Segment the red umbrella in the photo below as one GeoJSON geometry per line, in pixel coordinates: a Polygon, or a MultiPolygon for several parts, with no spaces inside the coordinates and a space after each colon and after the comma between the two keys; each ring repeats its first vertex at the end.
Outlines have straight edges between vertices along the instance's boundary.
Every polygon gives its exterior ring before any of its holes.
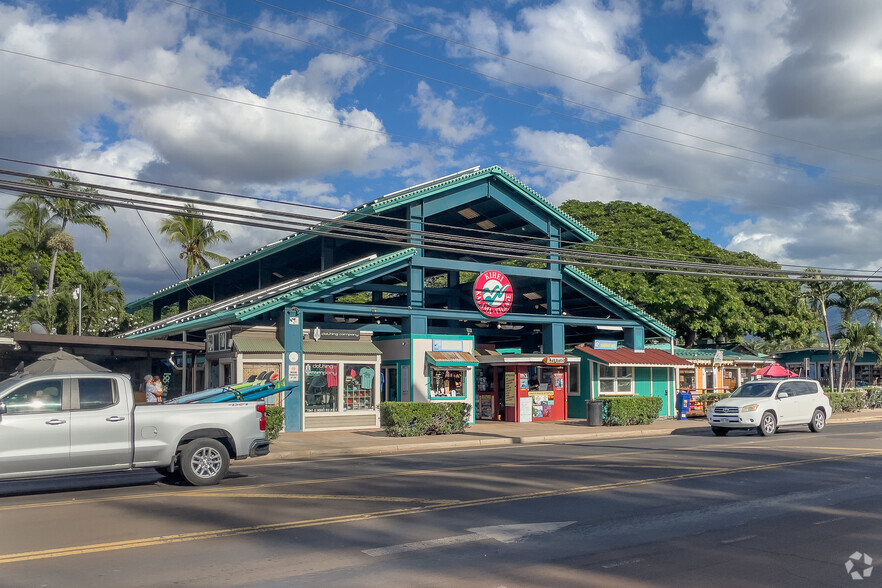
{"type": "Polygon", "coordinates": [[[798,374],[777,363],[773,363],[751,373],[751,375],[758,376],[778,378],[789,377],[798,377],[798,374]]]}

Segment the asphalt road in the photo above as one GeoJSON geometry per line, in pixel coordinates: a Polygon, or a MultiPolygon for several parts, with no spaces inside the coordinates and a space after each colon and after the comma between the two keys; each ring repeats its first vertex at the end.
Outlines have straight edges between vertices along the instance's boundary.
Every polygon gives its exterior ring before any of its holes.
{"type": "Polygon", "coordinates": [[[738,433],[717,439],[705,428],[667,437],[558,444],[543,444],[302,462],[234,462],[230,475],[220,486],[202,489],[168,484],[150,471],[48,480],[0,482],[0,586],[100,587],[105,586],[678,586],[882,586],[882,567],[870,572],[865,555],[882,563],[882,423],[832,425],[819,435],[800,427],[768,438],[738,433]]]}

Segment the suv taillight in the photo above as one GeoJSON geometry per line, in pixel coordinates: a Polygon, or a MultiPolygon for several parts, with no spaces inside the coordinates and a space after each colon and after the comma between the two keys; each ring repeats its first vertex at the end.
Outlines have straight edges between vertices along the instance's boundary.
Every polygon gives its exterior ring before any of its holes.
{"type": "Polygon", "coordinates": [[[260,413],[259,429],[262,431],[266,431],[266,408],[265,404],[260,404],[256,406],[256,410],[260,413]]]}

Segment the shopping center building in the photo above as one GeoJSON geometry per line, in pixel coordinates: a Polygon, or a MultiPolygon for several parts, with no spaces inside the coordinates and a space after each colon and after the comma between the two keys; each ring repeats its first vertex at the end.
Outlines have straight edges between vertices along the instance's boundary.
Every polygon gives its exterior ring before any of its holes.
{"type": "Polygon", "coordinates": [[[284,405],[286,431],[377,427],[380,401],[466,402],[473,406],[472,417],[512,421],[561,419],[585,415],[585,401],[613,389],[614,394],[665,395],[662,413],[670,415],[681,361],[662,351],[645,354],[647,340],[669,344],[676,333],[562,259],[570,247],[592,243],[597,236],[501,168],[472,169],[383,196],[305,231],[289,236],[130,304],[129,310],[152,306],[154,322],[124,337],[206,342],[204,358],[186,357],[186,391],[231,384],[263,371],[277,372],[294,387],[270,401],[284,405]],[[176,303],[183,310],[192,296],[207,295],[214,303],[162,319],[161,310],[176,303]]]}

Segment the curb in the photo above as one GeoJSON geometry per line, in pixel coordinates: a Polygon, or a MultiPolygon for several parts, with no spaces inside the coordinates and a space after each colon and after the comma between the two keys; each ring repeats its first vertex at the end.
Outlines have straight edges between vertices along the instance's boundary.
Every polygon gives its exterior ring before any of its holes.
{"type": "MultiPolygon", "coordinates": [[[[615,430],[611,428],[602,431],[592,432],[493,438],[484,438],[444,441],[428,441],[366,447],[360,447],[284,449],[271,447],[269,455],[253,460],[260,461],[310,459],[337,457],[354,457],[380,455],[475,447],[487,447],[526,444],[553,443],[558,442],[563,443],[604,439],[646,438],[672,435],[679,431],[692,430],[699,430],[705,427],[706,423],[703,419],[684,426],[634,430],[615,430]]],[[[882,415],[834,418],[828,421],[827,425],[882,421],[882,415]]]]}

